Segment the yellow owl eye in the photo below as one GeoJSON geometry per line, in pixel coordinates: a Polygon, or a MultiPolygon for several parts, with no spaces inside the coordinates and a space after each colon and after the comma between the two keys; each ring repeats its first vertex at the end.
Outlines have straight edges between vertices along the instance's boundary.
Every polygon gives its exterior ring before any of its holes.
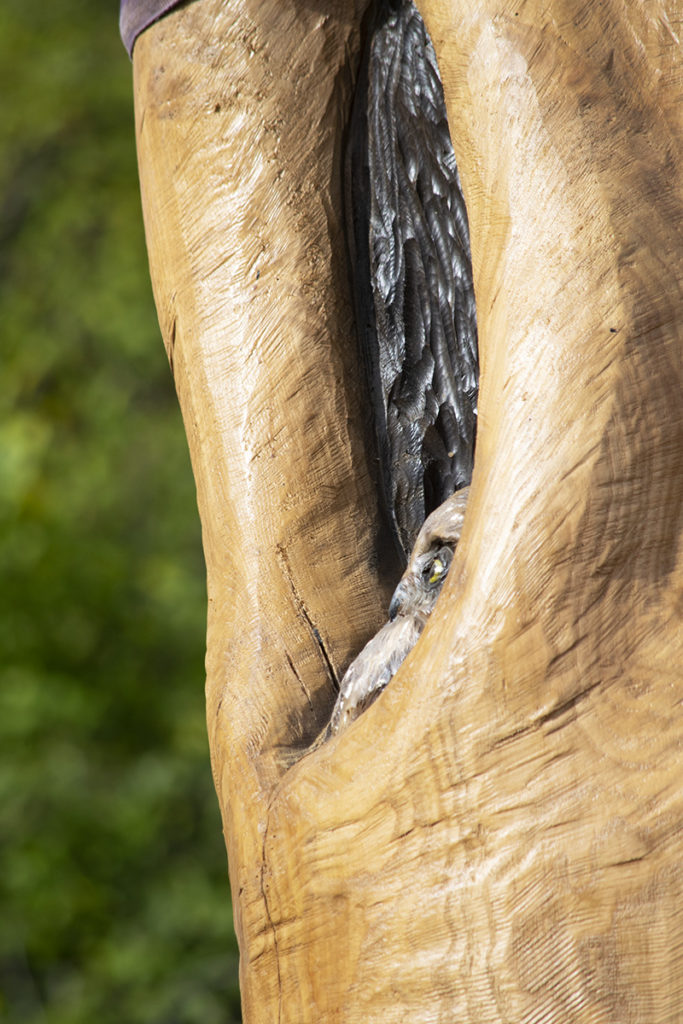
{"type": "Polygon", "coordinates": [[[437,556],[432,563],[431,572],[429,579],[430,584],[437,582],[443,573],[446,567],[443,561],[437,556]]]}

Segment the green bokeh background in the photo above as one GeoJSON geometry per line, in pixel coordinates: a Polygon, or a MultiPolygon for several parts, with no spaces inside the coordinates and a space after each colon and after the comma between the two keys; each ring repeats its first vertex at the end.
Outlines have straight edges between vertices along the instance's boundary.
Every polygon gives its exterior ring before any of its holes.
{"type": "Polygon", "coordinates": [[[90,0],[4,0],[0,8],[0,343],[2,376],[0,410],[0,1020],[36,1024],[224,1024],[239,1020],[237,961],[221,826],[210,774],[203,703],[205,586],[194,490],[179,411],[154,312],[144,247],[134,148],[131,67],[118,37],[116,4],[90,0]]]}

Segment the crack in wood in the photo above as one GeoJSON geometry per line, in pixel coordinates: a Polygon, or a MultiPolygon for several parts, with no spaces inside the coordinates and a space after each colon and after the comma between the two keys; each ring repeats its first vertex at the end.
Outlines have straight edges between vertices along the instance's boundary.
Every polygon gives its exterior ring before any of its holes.
{"type": "MultiPolygon", "coordinates": [[[[278,545],[277,550],[282,569],[290,588],[296,606],[309,629],[329,678],[336,691],[339,692],[339,679],[330,655],[319,631],[312,619],[294,583],[286,553],[283,547],[278,545]]],[[[288,655],[286,657],[301,682],[300,677],[288,655]]]]}
{"type": "Polygon", "coordinates": [[[285,650],[285,656],[289,665],[308,701],[311,711],[313,711],[313,704],[311,698],[310,693],[298,671],[297,670],[295,665],[287,650],[285,650]]]}
{"type": "Polygon", "coordinates": [[[266,890],[265,877],[267,868],[266,859],[266,846],[270,822],[269,817],[270,807],[269,805],[266,819],[262,847],[262,861],[260,875],[261,894],[267,918],[272,934],[278,985],[278,1014],[277,1019],[280,1024],[282,1013],[282,984],[280,966],[280,957],[277,936],[277,932],[270,909],[266,890]]]}

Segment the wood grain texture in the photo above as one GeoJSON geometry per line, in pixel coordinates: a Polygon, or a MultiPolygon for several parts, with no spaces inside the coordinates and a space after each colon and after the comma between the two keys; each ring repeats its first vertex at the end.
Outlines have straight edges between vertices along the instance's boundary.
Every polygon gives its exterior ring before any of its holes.
{"type": "Polygon", "coordinates": [[[144,211],[155,294],[192,450],[209,576],[208,719],[216,784],[225,824],[239,937],[245,1021],[254,1022],[550,1022],[673,1024],[683,1004],[681,743],[683,431],[681,397],[682,226],[680,2],[423,2],[422,6],[438,54],[470,220],[482,366],[478,447],[466,524],[441,600],[414,650],[387,690],[348,731],[291,765],[292,753],[314,736],[334,701],[329,665],[337,676],[382,619],[391,582],[377,570],[377,506],[365,432],[340,229],[339,138],[349,106],[362,9],[345,3],[198,0],[145,32],[135,48],[137,130],[144,211]]]}

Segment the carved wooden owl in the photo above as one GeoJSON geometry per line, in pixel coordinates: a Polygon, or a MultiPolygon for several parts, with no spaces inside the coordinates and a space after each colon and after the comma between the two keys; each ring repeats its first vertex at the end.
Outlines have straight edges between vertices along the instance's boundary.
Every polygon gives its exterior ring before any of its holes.
{"type": "Polygon", "coordinates": [[[349,667],[341,681],[340,690],[331,718],[328,735],[335,735],[360,714],[388,684],[419,637],[435,605],[450,567],[463,524],[469,488],[463,488],[451,496],[428,517],[419,532],[406,569],[393,595],[389,610],[390,619],[368,643],[349,667]]]}
{"type": "Polygon", "coordinates": [[[366,369],[373,415],[380,489],[388,523],[407,566],[393,596],[388,621],[363,649],[345,673],[325,737],[336,734],[351,721],[385,688],[419,637],[441,591],[461,532],[474,457],[479,374],[476,314],[467,215],[448,127],[445,104],[433,47],[413,0],[380,0],[361,63],[346,156],[347,233],[361,355],[366,369]]]}

